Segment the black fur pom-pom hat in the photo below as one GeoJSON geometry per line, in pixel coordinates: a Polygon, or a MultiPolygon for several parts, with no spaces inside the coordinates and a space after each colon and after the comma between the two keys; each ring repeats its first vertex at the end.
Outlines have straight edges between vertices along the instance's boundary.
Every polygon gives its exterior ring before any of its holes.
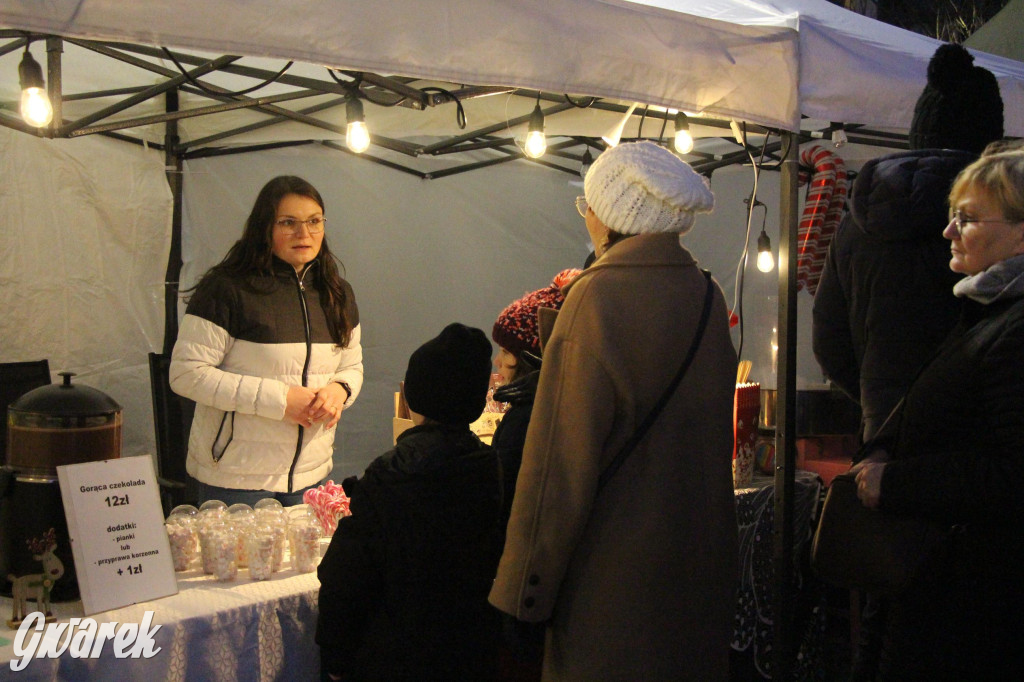
{"type": "Polygon", "coordinates": [[[1003,104],[995,76],[985,68],[973,65],[974,57],[960,45],[944,44],[937,49],[928,66],[926,87],[917,101],[909,135],[910,149],[953,149],[980,153],[987,144],[1003,137],[1003,104]]]}

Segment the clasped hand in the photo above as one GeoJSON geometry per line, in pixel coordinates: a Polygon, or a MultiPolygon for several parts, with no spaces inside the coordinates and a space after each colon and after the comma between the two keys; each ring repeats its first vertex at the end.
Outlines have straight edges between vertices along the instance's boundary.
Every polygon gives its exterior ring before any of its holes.
{"type": "Polygon", "coordinates": [[[333,428],[339,421],[343,408],[344,403],[348,397],[346,390],[336,382],[330,382],[325,386],[315,391],[309,388],[298,386],[290,386],[288,392],[285,419],[305,427],[310,427],[316,423],[324,423],[328,429],[333,428]]]}
{"type": "Polygon", "coordinates": [[[877,509],[880,503],[881,481],[889,457],[886,451],[879,449],[873,452],[851,468],[849,473],[855,474],[857,485],[857,495],[863,505],[871,509],[877,509]]]}

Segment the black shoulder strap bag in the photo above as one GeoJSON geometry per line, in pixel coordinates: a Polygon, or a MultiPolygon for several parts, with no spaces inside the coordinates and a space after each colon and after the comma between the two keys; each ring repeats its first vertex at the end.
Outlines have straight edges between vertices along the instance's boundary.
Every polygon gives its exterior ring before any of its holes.
{"type": "Polygon", "coordinates": [[[648,431],[672,396],[687,372],[701,343],[707,324],[712,306],[714,289],[709,271],[701,270],[706,280],[706,290],[703,308],[699,323],[689,350],[674,378],[648,415],[601,474],[598,481],[597,494],[601,491],[612,477],[619,469],[648,431]]]}
{"type": "MultiPolygon", "coordinates": [[[[942,550],[952,530],[935,522],[918,517],[898,515],[864,506],[857,495],[857,483],[855,474],[844,473],[835,477],[830,484],[812,541],[810,563],[812,569],[821,580],[838,587],[893,597],[907,588],[931,558],[942,550]]],[[[880,440],[896,436],[905,400],[901,399],[874,438],[863,446],[857,456],[858,462],[877,447],[880,440]]]]}

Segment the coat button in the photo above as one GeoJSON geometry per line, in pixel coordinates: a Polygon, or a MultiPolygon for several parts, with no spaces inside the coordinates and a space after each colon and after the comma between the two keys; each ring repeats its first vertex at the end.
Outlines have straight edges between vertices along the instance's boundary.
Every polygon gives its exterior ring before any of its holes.
{"type": "Polygon", "coordinates": [[[536,586],[540,584],[540,579],[538,575],[534,574],[529,577],[528,582],[530,586],[536,586]]]}
{"type": "Polygon", "coordinates": [[[529,597],[525,598],[524,603],[525,607],[530,608],[534,605],[535,601],[533,597],[529,597]]]}

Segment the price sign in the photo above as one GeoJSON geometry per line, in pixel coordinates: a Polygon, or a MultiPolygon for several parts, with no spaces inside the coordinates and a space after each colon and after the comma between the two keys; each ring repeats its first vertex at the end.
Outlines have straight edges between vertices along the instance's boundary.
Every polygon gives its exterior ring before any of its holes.
{"type": "Polygon", "coordinates": [[[85,615],[96,613],[173,594],[178,591],[160,501],[155,471],[151,457],[145,455],[132,457],[56,467],[85,615]]]}

